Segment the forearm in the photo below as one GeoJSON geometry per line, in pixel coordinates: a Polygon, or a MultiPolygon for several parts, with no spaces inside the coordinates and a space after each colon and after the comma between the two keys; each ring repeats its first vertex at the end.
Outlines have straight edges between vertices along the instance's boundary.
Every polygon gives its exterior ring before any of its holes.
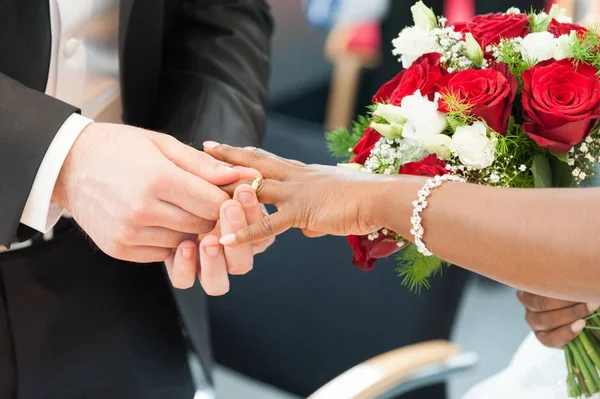
{"type": "Polygon", "coordinates": [[[48,149],[53,141],[55,136],[63,124],[77,109],[42,93],[31,89],[12,79],[0,73],[0,204],[2,208],[0,215],[0,245],[8,246],[14,239],[17,228],[35,179],[48,149]]]}
{"type": "MultiPolygon", "coordinates": [[[[547,296],[582,301],[596,301],[600,299],[600,265],[597,258],[600,253],[600,237],[597,233],[597,228],[600,224],[600,189],[556,189],[524,190],[495,188],[459,183],[447,183],[431,193],[429,205],[423,213],[424,240],[431,251],[442,259],[515,287],[547,296]]],[[[410,239],[410,219],[418,190],[422,187],[424,180],[399,177],[387,183],[378,206],[386,215],[380,218],[385,226],[410,239]]]]}

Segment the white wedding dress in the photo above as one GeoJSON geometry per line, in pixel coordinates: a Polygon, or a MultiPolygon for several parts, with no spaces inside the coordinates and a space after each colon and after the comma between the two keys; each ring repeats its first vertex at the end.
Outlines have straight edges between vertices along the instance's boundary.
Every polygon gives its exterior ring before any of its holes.
{"type": "MultiPolygon", "coordinates": [[[[544,347],[531,333],[520,346],[507,369],[477,385],[465,395],[462,399],[568,399],[566,383],[567,370],[563,351],[544,347]]],[[[599,399],[600,395],[594,395],[593,399],[599,399]]]]}

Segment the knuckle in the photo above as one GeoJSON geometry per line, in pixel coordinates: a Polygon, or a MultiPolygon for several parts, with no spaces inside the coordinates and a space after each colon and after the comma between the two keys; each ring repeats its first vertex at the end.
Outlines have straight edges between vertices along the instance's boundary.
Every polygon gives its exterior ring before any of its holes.
{"type": "Polygon", "coordinates": [[[540,319],[536,313],[529,311],[527,311],[525,315],[525,319],[528,325],[535,331],[537,331],[542,330],[542,326],[540,320],[540,319]]]}
{"type": "Polygon", "coordinates": [[[551,333],[545,332],[537,332],[535,335],[539,342],[541,342],[544,346],[551,347],[555,347],[554,340],[551,333]]]}
{"type": "Polygon", "coordinates": [[[258,226],[260,230],[261,233],[268,236],[272,235],[274,231],[274,227],[270,218],[263,218],[259,224],[258,226]]]}
{"type": "Polygon", "coordinates": [[[137,236],[137,232],[134,228],[129,225],[122,225],[116,229],[115,234],[115,239],[118,243],[125,244],[125,245],[134,243],[137,236]]]}
{"type": "Polygon", "coordinates": [[[150,206],[146,201],[140,200],[130,206],[127,219],[134,224],[143,224],[149,220],[151,212],[150,211],[150,206]]]}

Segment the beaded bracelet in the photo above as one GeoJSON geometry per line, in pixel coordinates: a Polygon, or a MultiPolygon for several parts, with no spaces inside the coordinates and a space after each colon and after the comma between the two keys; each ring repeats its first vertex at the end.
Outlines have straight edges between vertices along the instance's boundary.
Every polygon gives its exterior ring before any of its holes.
{"type": "Polygon", "coordinates": [[[432,256],[433,254],[426,246],[423,241],[424,229],[422,225],[422,221],[421,214],[428,205],[427,199],[433,190],[439,187],[444,183],[448,181],[462,182],[466,182],[466,180],[456,175],[447,174],[442,176],[436,176],[427,180],[423,187],[419,190],[417,200],[412,203],[414,207],[413,213],[411,219],[412,228],[410,232],[414,237],[414,242],[419,252],[426,256],[432,256]]]}

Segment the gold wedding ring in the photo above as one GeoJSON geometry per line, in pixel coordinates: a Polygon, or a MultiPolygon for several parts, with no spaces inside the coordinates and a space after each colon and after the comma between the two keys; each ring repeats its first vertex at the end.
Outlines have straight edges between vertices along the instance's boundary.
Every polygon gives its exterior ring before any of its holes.
{"type": "Polygon", "coordinates": [[[263,180],[261,177],[256,177],[252,183],[251,187],[253,188],[256,193],[258,190],[261,186],[263,182],[263,180]]]}

